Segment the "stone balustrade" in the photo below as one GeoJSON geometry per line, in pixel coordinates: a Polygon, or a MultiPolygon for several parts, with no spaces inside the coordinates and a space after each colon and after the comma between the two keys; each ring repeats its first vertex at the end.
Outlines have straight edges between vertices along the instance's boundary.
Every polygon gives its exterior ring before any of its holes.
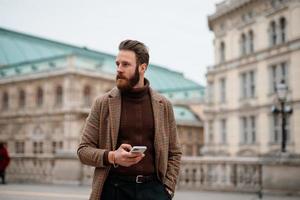
{"type": "Polygon", "coordinates": [[[262,177],[261,175],[262,165],[257,159],[234,159],[211,157],[212,158],[192,157],[186,157],[182,159],[181,170],[179,180],[178,189],[186,189],[207,190],[230,191],[245,191],[252,192],[259,191],[261,187],[261,183],[262,177]]]}
{"type": "MultiPolygon", "coordinates": [[[[177,186],[178,190],[204,190],[227,191],[250,192],[282,192],[292,194],[300,194],[300,158],[277,157],[259,158],[247,157],[239,158],[217,157],[182,157],[181,169],[177,186]]],[[[44,156],[13,156],[9,167],[7,171],[7,176],[8,182],[19,182],[50,183],[85,185],[91,184],[93,176],[94,169],[88,166],[82,165],[73,153],[68,155],[44,156]]]]}
{"type": "Polygon", "coordinates": [[[13,156],[11,160],[10,164],[7,170],[7,178],[9,182],[20,182],[47,183],[51,183],[53,180],[54,174],[55,158],[52,156],[13,156]]]}

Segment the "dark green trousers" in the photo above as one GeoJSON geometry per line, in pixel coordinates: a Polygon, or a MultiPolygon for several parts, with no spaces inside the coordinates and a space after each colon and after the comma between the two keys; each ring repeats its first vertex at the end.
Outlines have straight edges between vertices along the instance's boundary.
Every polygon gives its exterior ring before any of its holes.
{"type": "Polygon", "coordinates": [[[152,181],[144,183],[139,183],[124,181],[114,177],[115,178],[108,178],[105,183],[103,188],[101,200],[170,200],[171,198],[170,196],[161,182],[157,180],[152,181]]]}

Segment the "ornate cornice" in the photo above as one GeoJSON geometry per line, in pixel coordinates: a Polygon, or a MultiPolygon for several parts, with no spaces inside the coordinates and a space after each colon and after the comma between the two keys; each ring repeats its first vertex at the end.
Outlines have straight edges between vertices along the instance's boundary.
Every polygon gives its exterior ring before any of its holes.
{"type": "Polygon", "coordinates": [[[216,12],[213,14],[208,16],[208,24],[211,31],[212,29],[212,22],[226,14],[227,14],[243,6],[248,3],[255,0],[225,0],[220,3],[216,4],[216,12]]]}

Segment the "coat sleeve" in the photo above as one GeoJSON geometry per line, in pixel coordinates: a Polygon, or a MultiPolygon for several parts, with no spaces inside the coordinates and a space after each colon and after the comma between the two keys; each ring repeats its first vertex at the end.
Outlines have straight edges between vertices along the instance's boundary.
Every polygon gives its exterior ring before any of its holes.
{"type": "Polygon", "coordinates": [[[166,176],[165,178],[164,185],[174,193],[176,185],[178,178],[182,153],[181,146],[179,141],[179,137],[177,132],[176,123],[172,106],[170,102],[169,101],[167,105],[168,113],[169,132],[170,134],[169,145],[168,160],[166,176]]]}
{"type": "Polygon", "coordinates": [[[103,162],[104,152],[107,150],[103,149],[99,149],[99,128],[101,107],[101,103],[103,99],[98,97],[94,101],[90,112],[85,122],[85,124],[82,133],[81,140],[78,147],[77,152],[80,161],[84,164],[96,167],[105,167],[103,162]]]}

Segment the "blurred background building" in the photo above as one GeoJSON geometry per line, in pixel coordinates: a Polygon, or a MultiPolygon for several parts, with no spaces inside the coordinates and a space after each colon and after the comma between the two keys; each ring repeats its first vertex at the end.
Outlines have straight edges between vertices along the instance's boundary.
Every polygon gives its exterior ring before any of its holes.
{"type": "Polygon", "coordinates": [[[300,72],[300,28],[299,24],[300,14],[300,2],[287,0],[270,0],[266,1],[244,0],[231,0],[218,3],[216,12],[208,17],[209,29],[214,32],[215,38],[213,42],[215,50],[215,65],[208,68],[207,77],[207,103],[205,109],[205,146],[203,150],[206,154],[217,155],[242,156],[256,156],[281,152],[282,131],[281,124],[281,116],[273,114],[271,108],[278,102],[276,88],[280,82],[284,81],[288,88],[286,109],[293,109],[293,113],[286,116],[286,129],[287,152],[294,154],[300,154],[300,90],[296,88],[300,86],[299,76],[300,72]]]}
{"type": "Polygon", "coordinates": [[[216,12],[208,17],[208,27],[214,34],[213,42],[215,55],[215,65],[208,67],[207,76],[207,100],[204,108],[205,126],[205,143],[202,149],[203,157],[193,159],[189,158],[183,158],[181,172],[180,187],[216,190],[257,192],[261,198],[263,192],[281,191],[287,193],[299,193],[300,177],[300,94],[299,90],[300,62],[300,1],[286,0],[227,0],[216,4],[216,12]]]}

